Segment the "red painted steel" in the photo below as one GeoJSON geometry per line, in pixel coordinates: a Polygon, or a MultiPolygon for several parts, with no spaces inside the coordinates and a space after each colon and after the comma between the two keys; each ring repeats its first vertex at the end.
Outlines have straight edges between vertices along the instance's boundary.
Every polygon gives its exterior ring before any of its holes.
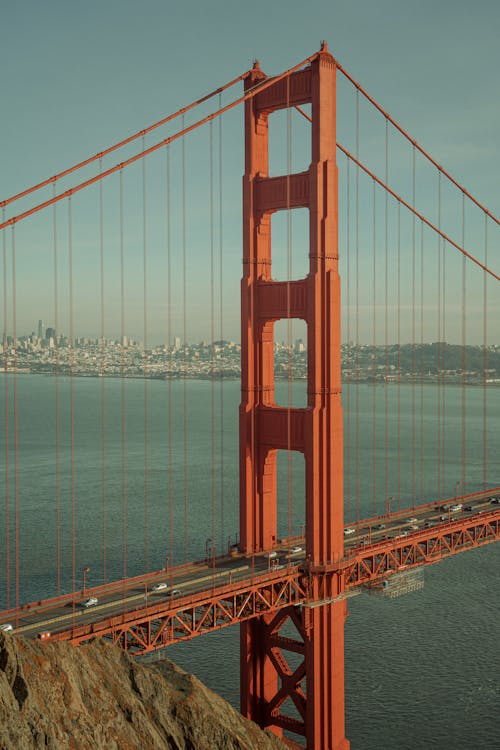
{"type": "MultiPolygon", "coordinates": [[[[316,600],[320,583],[314,568],[343,558],[343,427],[340,374],[340,280],[338,272],[338,207],[336,149],[336,98],[334,61],[325,44],[310,65],[256,94],[245,106],[245,174],[243,182],[244,267],[242,285],[242,399],[240,409],[240,535],[242,551],[247,554],[271,549],[277,542],[276,451],[280,448],[304,452],[306,472],[306,554],[311,563],[310,594],[316,600]],[[274,404],[274,324],[279,318],[304,318],[308,331],[308,401],[306,409],[283,409],[274,404]],[[275,110],[308,102],[312,108],[312,160],[308,173],[268,178],[268,117],[275,110]],[[271,213],[299,206],[309,207],[310,224],[309,273],[306,279],[278,284],[272,278],[271,213]]],[[[335,601],[342,592],[343,577],[333,574],[321,575],[321,586],[328,587],[328,603],[301,613],[307,694],[297,687],[292,690],[283,661],[278,660],[272,646],[282,624],[296,615],[291,611],[278,620],[263,618],[241,626],[241,700],[243,714],[281,736],[283,728],[291,728],[289,720],[278,713],[284,695],[291,696],[304,721],[294,724],[293,732],[306,736],[308,750],[338,750],[349,747],[344,730],[344,639],[345,601],[335,601]]],[[[265,77],[257,64],[244,84],[248,89],[265,77]]]]}

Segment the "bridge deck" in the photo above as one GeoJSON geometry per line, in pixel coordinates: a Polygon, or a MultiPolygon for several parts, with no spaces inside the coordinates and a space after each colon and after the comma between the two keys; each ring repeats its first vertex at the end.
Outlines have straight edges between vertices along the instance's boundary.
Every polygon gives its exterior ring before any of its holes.
{"type": "MultiPolygon", "coordinates": [[[[10,622],[16,634],[48,640],[69,640],[76,644],[94,637],[108,637],[133,653],[145,653],[185,639],[291,605],[317,606],[320,602],[311,601],[308,589],[309,563],[305,556],[303,538],[283,540],[273,551],[246,556],[239,553],[187,564],[29,604],[0,613],[0,623],[10,622]],[[98,601],[92,606],[82,606],[92,597],[98,601]]],[[[363,520],[345,527],[345,552],[343,560],[326,562],[319,572],[339,576],[341,597],[364,585],[385,580],[394,573],[434,563],[448,556],[500,540],[500,486],[467,496],[426,504],[363,520]],[[463,506],[457,511],[450,510],[457,505],[463,506]]]]}

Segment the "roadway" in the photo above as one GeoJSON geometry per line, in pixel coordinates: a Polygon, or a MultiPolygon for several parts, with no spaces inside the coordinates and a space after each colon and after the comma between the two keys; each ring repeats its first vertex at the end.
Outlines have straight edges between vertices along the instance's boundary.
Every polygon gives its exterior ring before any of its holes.
{"type": "MultiPolygon", "coordinates": [[[[284,540],[271,552],[248,556],[238,553],[152,573],[132,579],[89,588],[59,597],[25,605],[17,610],[0,612],[0,627],[8,623],[12,625],[12,632],[30,638],[39,637],[48,639],[50,634],[160,604],[167,605],[168,609],[182,608],[184,599],[191,600],[192,596],[225,584],[248,580],[306,562],[304,540],[300,538],[284,540]],[[92,598],[97,601],[87,608],[82,604],[92,598]]],[[[500,506],[500,488],[463,497],[419,506],[349,524],[344,527],[345,557],[357,550],[391,539],[401,539],[433,526],[439,527],[463,517],[472,518],[500,506]]]]}

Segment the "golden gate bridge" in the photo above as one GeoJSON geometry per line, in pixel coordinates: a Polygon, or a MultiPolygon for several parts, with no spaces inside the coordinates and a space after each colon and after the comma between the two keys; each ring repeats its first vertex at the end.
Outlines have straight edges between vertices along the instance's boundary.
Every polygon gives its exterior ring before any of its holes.
{"type": "Polygon", "coordinates": [[[500,221],[425,151],[342,67],[323,42],[321,50],[279,75],[267,76],[256,61],[252,69],[162,120],[2,202],[4,425],[4,606],[0,621],[20,635],[77,644],[102,636],[137,657],[239,622],[241,710],[248,717],[282,737],[291,746],[319,750],[348,748],[344,722],[344,630],[348,598],[363,590],[397,593],[419,587],[418,572],[428,565],[499,540],[500,494],[489,417],[489,352],[498,305],[498,271],[490,247],[500,221]],[[49,266],[55,335],[45,354],[54,372],[52,498],[44,512],[54,518],[52,549],[53,589],[29,602],[23,593],[29,570],[23,546],[29,503],[23,484],[23,452],[31,436],[20,415],[20,323],[31,298],[38,264],[49,266]],[[225,119],[244,111],[243,272],[241,283],[241,399],[239,411],[239,535],[226,545],[224,522],[230,501],[224,491],[224,386],[217,337],[223,342],[230,296],[226,280],[240,250],[225,246],[224,210],[234,211],[233,195],[223,191],[224,161],[235,158],[225,119]],[[81,564],[80,512],[79,415],[75,386],[79,369],[76,347],[77,320],[91,306],[99,335],[90,372],[101,376],[98,398],[101,437],[99,585],[89,584],[90,566],[81,564]],[[190,498],[189,382],[194,372],[187,353],[189,334],[197,315],[206,325],[210,401],[204,504],[190,498]],[[144,382],[142,409],[142,487],[130,486],[127,325],[142,324],[139,366],[144,382]],[[175,332],[183,335],[166,352],[164,454],[153,457],[151,378],[158,376],[152,332],[158,324],[171,344],[175,332]],[[121,451],[109,455],[108,332],[119,329],[120,393],[118,408],[121,451]],[[293,368],[292,322],[301,321],[305,329],[307,368],[302,407],[293,368]],[[471,425],[467,352],[472,340],[480,347],[481,370],[472,377],[481,394],[481,413],[471,425]],[[145,564],[131,575],[131,523],[137,524],[140,505],[145,545],[134,552],[145,564]],[[304,485],[298,513],[291,454],[304,456],[304,485]],[[276,334],[280,321],[285,321],[288,360],[276,373],[276,334]],[[446,364],[447,336],[458,338],[462,366],[452,374],[446,364]],[[432,431],[424,422],[425,389],[431,382],[437,391],[432,431]],[[163,495],[151,491],[152,467],[158,463],[168,470],[163,495]],[[365,435],[360,388],[371,391],[369,435],[365,435]],[[166,528],[159,551],[150,542],[160,511],[166,528]],[[425,341],[435,341],[436,367],[432,374],[422,352],[425,341]],[[279,499],[279,455],[287,456],[285,498],[279,499]],[[193,518],[200,513],[207,536],[193,544],[193,518]],[[410,341],[411,363],[406,372],[401,357],[402,341],[410,341]],[[451,481],[445,464],[453,457],[461,479],[451,481]],[[339,95],[339,79],[352,96],[345,108],[339,95]],[[369,464],[362,463],[361,442],[371,443],[369,464]],[[451,456],[450,430],[458,435],[456,456],[451,456]],[[362,479],[369,475],[370,494],[362,497],[362,479]],[[180,389],[172,395],[173,370],[179,375],[180,389]],[[110,479],[114,460],[119,474],[116,487],[110,479]],[[361,365],[362,351],[369,349],[371,364],[361,365]],[[454,382],[458,398],[449,398],[448,382],[454,382]],[[121,578],[111,560],[122,556],[121,578]],[[430,494],[423,481],[427,474],[435,484],[430,494]],[[111,534],[120,551],[109,551],[111,534]],[[305,231],[293,222],[301,215],[305,231]],[[108,166],[116,151],[121,161],[108,166]],[[348,142],[338,142],[341,127],[348,142]],[[403,468],[402,451],[411,456],[403,468]],[[481,446],[480,461],[471,449],[481,446]]]}

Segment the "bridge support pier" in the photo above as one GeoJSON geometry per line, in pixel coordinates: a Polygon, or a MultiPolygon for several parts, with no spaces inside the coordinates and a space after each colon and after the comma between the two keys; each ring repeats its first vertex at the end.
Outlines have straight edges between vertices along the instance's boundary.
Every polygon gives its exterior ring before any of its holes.
{"type": "MultiPolygon", "coordinates": [[[[246,554],[265,553],[277,544],[276,449],[303,451],[306,470],[306,546],[309,601],[301,608],[292,607],[241,625],[241,702],[243,714],[280,735],[286,730],[306,738],[308,750],[348,750],[344,722],[344,623],[347,611],[345,601],[338,599],[344,588],[343,575],[328,572],[343,556],[343,426],[340,373],[340,280],[338,272],[338,196],[336,154],[336,65],[325,44],[309,66],[276,82],[247,100],[245,107],[245,174],[243,180],[242,380],[240,416],[240,547],[246,554]],[[307,408],[301,409],[277,407],[274,397],[274,322],[281,318],[301,318],[306,322],[308,343],[307,408]],[[268,117],[275,110],[311,103],[311,165],[307,172],[270,178],[268,164],[268,117]],[[305,279],[281,282],[272,280],[271,213],[301,207],[310,209],[309,272],[305,279]],[[292,626],[298,637],[288,636],[292,626]]],[[[266,78],[257,63],[244,83],[247,92],[266,78]]]]}

